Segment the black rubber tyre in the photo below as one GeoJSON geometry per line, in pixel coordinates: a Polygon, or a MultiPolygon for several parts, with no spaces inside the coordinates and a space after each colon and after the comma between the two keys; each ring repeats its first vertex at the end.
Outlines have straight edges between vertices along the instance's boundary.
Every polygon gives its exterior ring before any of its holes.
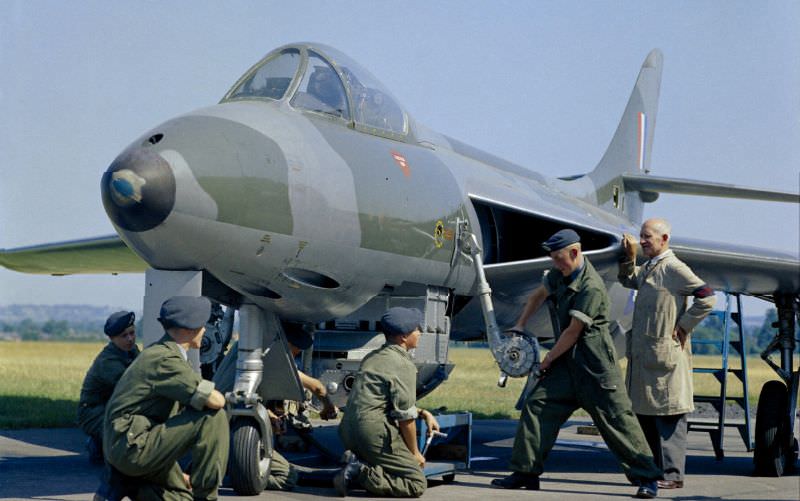
{"type": "Polygon", "coordinates": [[[797,463],[800,458],[800,445],[797,439],[793,437],[792,444],[791,448],[787,452],[785,469],[784,474],[792,474],[798,471],[798,465],[797,463]]]}
{"type": "Polygon", "coordinates": [[[235,420],[232,428],[230,457],[228,469],[232,486],[235,492],[240,495],[258,495],[265,489],[271,468],[271,436],[266,438],[267,442],[263,441],[258,427],[253,419],[241,418],[235,420]]]}
{"type": "Polygon", "coordinates": [[[449,473],[444,475],[443,474],[442,479],[443,483],[448,484],[452,483],[454,481],[455,477],[455,473],[449,473]]]}
{"type": "Polygon", "coordinates": [[[754,463],[756,476],[765,476],[780,477],[786,472],[786,460],[789,454],[787,449],[788,439],[788,394],[786,386],[783,382],[775,380],[764,383],[758,401],[755,430],[754,463]]]}

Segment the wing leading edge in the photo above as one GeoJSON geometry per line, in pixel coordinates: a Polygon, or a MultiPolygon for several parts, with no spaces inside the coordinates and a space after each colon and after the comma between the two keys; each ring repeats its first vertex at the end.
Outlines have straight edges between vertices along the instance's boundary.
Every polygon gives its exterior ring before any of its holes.
{"type": "Polygon", "coordinates": [[[729,184],[685,179],[636,174],[626,174],[622,176],[626,189],[634,191],[639,191],[647,203],[656,200],[659,193],[668,193],[686,195],[692,195],[759,200],[774,202],[800,203],[800,194],[791,192],[759,189],[729,184]]]}
{"type": "Polygon", "coordinates": [[[758,248],[689,239],[673,239],[671,246],[676,255],[690,266],[694,272],[716,290],[759,296],[770,296],[776,293],[780,293],[796,295],[800,294],[800,261],[797,256],[758,248]]]}
{"type": "Polygon", "coordinates": [[[116,235],[68,241],[11,249],[0,249],[0,266],[23,273],[59,275],[76,274],[143,273],[149,266],[137,255],[116,235]]]}
{"type": "MultiPolygon", "coordinates": [[[[800,261],[797,256],[751,247],[730,245],[725,243],[686,239],[673,239],[670,247],[680,259],[687,263],[700,278],[717,291],[724,291],[756,296],[771,296],[776,293],[800,295],[800,261]]],[[[549,259],[542,259],[487,265],[486,275],[494,293],[506,298],[517,298],[517,302],[541,281],[542,272],[551,266],[549,259]]],[[[600,251],[590,251],[585,253],[606,280],[615,281],[618,260],[622,253],[620,244],[616,243],[614,247],[600,251]]]]}

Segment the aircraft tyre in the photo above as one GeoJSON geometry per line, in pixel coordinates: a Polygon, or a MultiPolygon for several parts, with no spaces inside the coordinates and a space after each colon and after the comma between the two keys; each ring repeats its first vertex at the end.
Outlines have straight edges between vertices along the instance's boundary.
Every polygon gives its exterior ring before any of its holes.
{"type": "Polygon", "coordinates": [[[786,386],[782,381],[773,380],[766,382],[762,388],[758,402],[755,429],[754,462],[756,476],[765,476],[780,477],[793,467],[794,459],[792,448],[787,447],[788,439],[788,394],[786,386]]]}
{"type": "Polygon", "coordinates": [[[238,418],[233,423],[230,456],[228,470],[232,486],[235,492],[240,495],[258,495],[266,488],[271,466],[272,439],[271,434],[263,439],[256,422],[252,419],[244,418],[238,418]]]}

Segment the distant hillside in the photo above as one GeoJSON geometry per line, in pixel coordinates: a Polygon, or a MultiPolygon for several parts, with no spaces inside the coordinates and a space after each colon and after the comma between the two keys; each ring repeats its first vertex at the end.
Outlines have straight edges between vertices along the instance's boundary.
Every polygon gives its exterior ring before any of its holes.
{"type": "MultiPolygon", "coordinates": [[[[23,304],[13,304],[11,305],[0,305],[0,322],[14,324],[29,319],[38,322],[44,322],[50,320],[81,324],[98,324],[102,325],[111,313],[125,309],[121,307],[88,305],[45,305],[23,304]]],[[[138,311],[136,316],[140,316],[138,311]]]]}

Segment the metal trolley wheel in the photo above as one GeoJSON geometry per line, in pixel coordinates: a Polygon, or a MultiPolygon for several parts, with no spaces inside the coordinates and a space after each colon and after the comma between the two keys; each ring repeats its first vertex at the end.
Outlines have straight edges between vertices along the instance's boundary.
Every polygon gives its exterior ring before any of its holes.
{"type": "Polygon", "coordinates": [[[231,483],[235,492],[240,495],[256,495],[262,492],[266,487],[271,467],[271,448],[272,440],[271,433],[266,437],[261,437],[261,433],[257,424],[253,419],[239,418],[233,422],[229,468],[231,483]]]}
{"type": "Polygon", "coordinates": [[[793,470],[796,456],[796,441],[792,441],[794,447],[787,447],[790,431],[788,427],[788,394],[786,385],[780,381],[774,380],[765,383],[759,396],[756,420],[754,456],[755,475],[779,477],[793,470]]]}

